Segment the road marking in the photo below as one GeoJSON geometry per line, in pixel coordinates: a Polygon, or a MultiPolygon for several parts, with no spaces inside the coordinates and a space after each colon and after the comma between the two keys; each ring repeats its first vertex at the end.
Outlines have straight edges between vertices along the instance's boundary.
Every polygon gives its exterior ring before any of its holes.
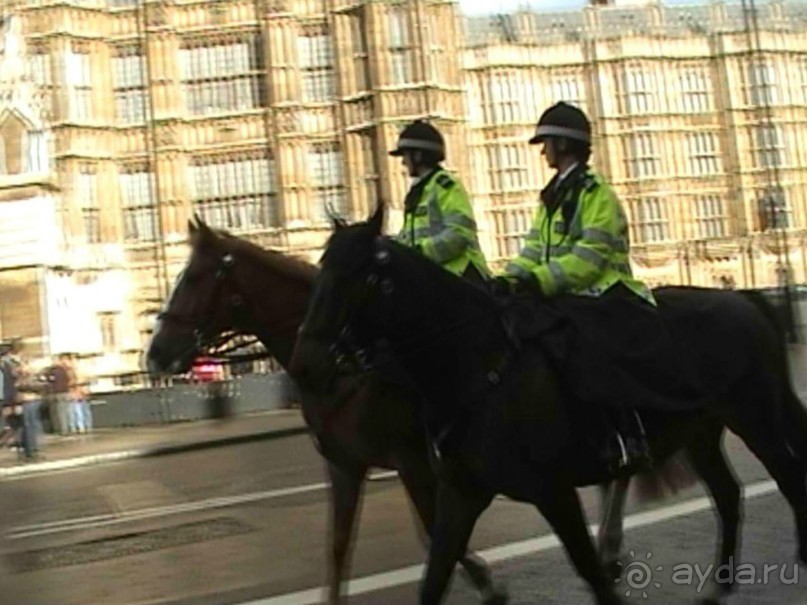
{"type": "MultiPolygon", "coordinates": [[[[103,527],[161,517],[222,508],[287,497],[329,489],[329,483],[318,483],[309,485],[250,493],[234,496],[213,498],[185,503],[127,511],[123,510],[114,513],[69,519],[12,528],[5,536],[10,540],[14,540],[103,527]]],[[[398,475],[396,471],[373,473],[367,478],[373,481],[392,478],[398,475]]]]}
{"type": "MultiPolygon", "coordinates": [[[[426,567],[421,564],[351,580],[348,585],[348,594],[354,596],[396,587],[421,581],[426,567]]],[[[624,526],[626,530],[645,526],[712,509],[713,505],[708,497],[701,497],[651,511],[633,514],[625,518],[624,526]]],[[[559,547],[559,540],[553,535],[547,535],[538,538],[516,542],[477,552],[490,564],[504,561],[553,549],[559,547]]],[[[239,605],[317,605],[324,601],[325,587],[320,587],[242,603],[239,605]]],[[[776,482],[769,480],[744,486],[744,498],[748,499],[766,495],[777,491],[776,482]]],[[[595,536],[599,526],[591,525],[591,531],[595,536]]]]}

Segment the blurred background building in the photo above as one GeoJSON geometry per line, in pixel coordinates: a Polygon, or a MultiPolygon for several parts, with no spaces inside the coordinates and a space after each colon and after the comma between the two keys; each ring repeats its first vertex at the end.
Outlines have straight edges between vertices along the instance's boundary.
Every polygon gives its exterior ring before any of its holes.
{"type": "Polygon", "coordinates": [[[652,284],[763,287],[805,282],[807,262],[807,0],[667,6],[654,1],[596,2],[583,10],[465,17],[452,0],[6,0],[0,78],[0,338],[22,336],[31,356],[78,352],[84,373],[106,388],[137,369],[155,315],[186,258],[186,221],[196,211],[211,224],[313,261],[329,232],[324,206],[329,203],[350,219],[362,218],[383,198],[394,205],[389,230],[396,230],[408,181],[398,161],[387,156],[402,125],[427,116],[448,136],[450,169],[458,171],[471,189],[487,258],[498,264],[517,253],[529,227],[539,192],[549,176],[537,149],[526,144],[540,112],[558,99],[580,104],[594,120],[595,166],[613,182],[631,217],[634,270],[652,284]]]}

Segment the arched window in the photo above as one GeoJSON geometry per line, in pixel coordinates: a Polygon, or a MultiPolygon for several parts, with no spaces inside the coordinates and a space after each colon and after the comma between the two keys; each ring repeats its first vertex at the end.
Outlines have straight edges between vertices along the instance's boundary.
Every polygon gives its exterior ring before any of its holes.
{"type": "Polygon", "coordinates": [[[4,143],[4,168],[3,172],[6,174],[19,174],[27,170],[27,162],[26,153],[27,149],[26,136],[27,128],[23,121],[14,113],[7,115],[0,126],[0,138],[4,143]]]}

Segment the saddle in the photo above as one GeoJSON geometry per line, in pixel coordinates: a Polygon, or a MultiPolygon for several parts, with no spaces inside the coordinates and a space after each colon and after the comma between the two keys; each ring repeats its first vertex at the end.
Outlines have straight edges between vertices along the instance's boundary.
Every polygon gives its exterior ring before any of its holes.
{"type": "Polygon", "coordinates": [[[647,408],[671,412],[698,409],[705,404],[709,394],[695,364],[689,360],[681,343],[674,339],[671,330],[656,308],[632,295],[598,298],[570,295],[564,295],[544,300],[537,300],[527,295],[519,295],[503,301],[502,319],[512,338],[521,346],[539,346],[561,378],[561,383],[573,398],[582,401],[638,409],[647,408]]]}

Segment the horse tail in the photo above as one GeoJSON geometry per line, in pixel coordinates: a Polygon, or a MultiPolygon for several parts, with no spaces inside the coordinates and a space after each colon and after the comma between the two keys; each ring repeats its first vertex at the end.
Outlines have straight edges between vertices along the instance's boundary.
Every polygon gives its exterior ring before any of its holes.
{"type": "Polygon", "coordinates": [[[692,486],[699,480],[698,476],[689,464],[684,453],[679,453],[666,459],[662,464],[651,471],[637,474],[633,478],[634,491],[635,499],[640,503],[657,501],[674,495],[679,492],[692,486]]]}
{"type": "Polygon", "coordinates": [[[787,333],[781,318],[773,304],[759,291],[743,290],[742,292],[765,317],[776,332],[778,357],[777,362],[783,394],[783,418],[786,441],[791,450],[800,458],[807,461],[807,410],[796,393],[792,380],[787,347],[787,333]]]}

